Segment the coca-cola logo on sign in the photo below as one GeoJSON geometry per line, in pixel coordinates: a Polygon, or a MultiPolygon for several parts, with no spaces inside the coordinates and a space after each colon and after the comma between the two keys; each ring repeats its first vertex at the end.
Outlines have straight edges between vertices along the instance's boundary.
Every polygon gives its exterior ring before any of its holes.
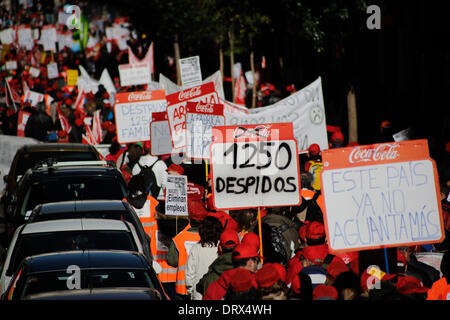
{"type": "Polygon", "coordinates": [[[211,104],[203,104],[198,103],[196,106],[196,111],[199,112],[208,113],[212,113],[214,112],[213,105],[211,104]]]}
{"type": "Polygon", "coordinates": [[[359,146],[355,147],[351,152],[349,156],[349,162],[353,164],[354,163],[373,161],[393,160],[399,157],[399,154],[397,150],[398,144],[382,144],[375,148],[369,148],[363,149],[359,146]]]}
{"type": "Polygon", "coordinates": [[[258,126],[253,129],[242,127],[237,127],[235,130],[233,135],[235,139],[249,137],[253,136],[254,137],[259,137],[268,138],[270,135],[270,125],[260,125],[262,126],[258,126]]]}
{"type": "Polygon", "coordinates": [[[143,92],[131,92],[128,96],[128,101],[136,101],[151,100],[152,98],[152,92],[150,91],[145,91],[143,92]]]}
{"type": "Polygon", "coordinates": [[[201,95],[201,88],[202,87],[198,86],[190,89],[186,90],[180,92],[178,98],[180,101],[185,100],[191,99],[193,98],[201,95]]]}

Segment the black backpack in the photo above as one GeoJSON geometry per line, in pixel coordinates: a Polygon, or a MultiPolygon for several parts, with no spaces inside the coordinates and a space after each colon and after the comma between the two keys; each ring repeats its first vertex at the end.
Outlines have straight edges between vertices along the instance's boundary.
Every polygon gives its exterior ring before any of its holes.
{"type": "Polygon", "coordinates": [[[295,213],[294,211],[295,215],[296,213],[300,213],[306,210],[306,214],[305,221],[313,222],[314,221],[324,223],[322,210],[316,201],[320,194],[320,192],[316,191],[313,197],[313,198],[308,200],[302,197],[302,202],[300,206],[294,208],[295,213]]]}
{"type": "Polygon", "coordinates": [[[288,262],[290,258],[287,253],[286,248],[286,240],[283,234],[290,226],[286,224],[283,224],[279,226],[271,226],[271,242],[274,250],[278,256],[282,260],[280,264],[286,265],[288,262]]]}
{"type": "Polygon", "coordinates": [[[138,161],[137,164],[141,170],[139,174],[137,175],[142,176],[142,177],[149,193],[150,195],[156,199],[158,196],[160,191],[160,187],[157,184],[157,182],[155,174],[153,171],[153,166],[160,160],[156,160],[151,166],[142,166],[138,161]]]}

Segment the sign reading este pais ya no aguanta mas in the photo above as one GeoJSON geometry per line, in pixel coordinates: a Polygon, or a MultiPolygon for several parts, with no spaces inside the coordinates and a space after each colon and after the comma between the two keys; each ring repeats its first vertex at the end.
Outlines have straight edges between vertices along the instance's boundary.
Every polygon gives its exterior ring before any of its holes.
{"type": "Polygon", "coordinates": [[[321,174],[322,190],[324,198],[324,219],[330,251],[337,252],[356,251],[389,247],[408,246],[441,242],[444,236],[437,169],[435,163],[429,156],[427,140],[410,140],[398,142],[324,150],[322,154],[324,169],[321,174]]]}

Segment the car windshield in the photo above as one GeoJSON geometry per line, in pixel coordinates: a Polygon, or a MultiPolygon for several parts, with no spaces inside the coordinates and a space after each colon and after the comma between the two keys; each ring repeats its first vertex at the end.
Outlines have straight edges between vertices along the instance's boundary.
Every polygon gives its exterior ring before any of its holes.
{"type": "Polygon", "coordinates": [[[124,220],[133,223],[130,213],[124,210],[110,211],[84,211],[78,212],[74,207],[74,211],[66,212],[57,212],[47,213],[37,212],[30,217],[30,221],[34,222],[64,219],[74,219],[82,217],[85,218],[108,219],[119,220],[124,220]]]}
{"type": "Polygon", "coordinates": [[[45,161],[49,158],[55,159],[59,161],[94,161],[98,160],[96,154],[92,152],[70,151],[46,151],[44,152],[34,152],[24,153],[19,159],[17,163],[16,172],[16,177],[22,176],[28,169],[33,167],[33,166],[41,161],[45,161]]]}
{"type": "MultiPolygon", "coordinates": [[[[81,287],[78,289],[95,288],[133,287],[146,288],[154,288],[159,289],[155,282],[155,278],[147,270],[125,269],[108,270],[81,270],[80,274],[81,278],[79,283],[81,287]]],[[[62,290],[69,290],[68,283],[74,284],[76,282],[71,280],[73,277],[73,273],[67,273],[63,271],[61,272],[47,272],[31,274],[26,278],[23,290],[20,295],[22,299],[29,295],[62,290]]]]}
{"type": "Polygon", "coordinates": [[[73,250],[86,250],[90,249],[107,250],[115,250],[138,251],[135,243],[129,231],[113,230],[91,230],[87,231],[65,231],[27,234],[22,234],[14,248],[11,258],[10,264],[6,273],[11,276],[17,269],[24,258],[29,256],[53,252],[73,250]]]}
{"type": "Polygon", "coordinates": [[[45,203],[78,200],[121,200],[126,197],[126,187],[119,182],[115,177],[105,176],[94,176],[82,176],[60,177],[53,179],[45,179],[40,182],[35,182],[26,192],[21,208],[21,215],[26,217],[36,205],[45,203]]]}

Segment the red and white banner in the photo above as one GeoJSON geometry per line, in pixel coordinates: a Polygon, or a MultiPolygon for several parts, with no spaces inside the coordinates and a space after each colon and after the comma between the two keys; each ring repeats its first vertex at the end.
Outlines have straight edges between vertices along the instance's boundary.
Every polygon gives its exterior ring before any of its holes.
{"type": "Polygon", "coordinates": [[[101,143],[103,139],[103,135],[101,121],[101,115],[100,117],[101,110],[96,110],[94,113],[93,118],[92,131],[94,139],[96,143],[97,144],[101,144],[101,143]]]}
{"type": "Polygon", "coordinates": [[[116,126],[117,138],[120,144],[144,141],[150,141],[150,124],[153,112],[158,112],[165,111],[167,103],[164,90],[154,90],[152,91],[131,92],[119,93],[115,95],[116,101],[114,108],[116,126]]]}
{"type": "Polygon", "coordinates": [[[245,106],[246,88],[246,84],[242,70],[236,82],[235,89],[235,103],[241,105],[245,106]]]}
{"type": "Polygon", "coordinates": [[[427,140],[411,140],[407,141],[331,149],[322,151],[323,169],[321,176],[322,191],[324,198],[324,219],[330,251],[337,253],[389,247],[408,246],[441,242],[444,237],[444,232],[438,178],[435,162],[430,158],[427,140]]]}
{"type": "Polygon", "coordinates": [[[149,47],[147,52],[143,59],[138,59],[134,54],[129,46],[128,45],[129,64],[131,65],[148,63],[150,68],[150,72],[154,74],[154,46],[153,42],[152,42],[149,47]]]}
{"type": "Polygon", "coordinates": [[[21,137],[25,137],[25,129],[27,121],[31,114],[31,113],[20,110],[19,109],[18,116],[17,135],[17,136],[21,137]]]}
{"type": "Polygon", "coordinates": [[[214,206],[221,210],[279,206],[295,206],[301,203],[300,167],[298,158],[297,143],[294,136],[292,123],[277,123],[275,124],[262,124],[235,126],[219,126],[212,129],[211,159],[210,159],[213,182],[212,186],[214,206]]]}
{"type": "Polygon", "coordinates": [[[186,109],[186,154],[188,158],[199,159],[210,159],[210,146],[212,139],[212,128],[216,126],[225,126],[225,119],[223,113],[223,104],[204,104],[200,102],[187,102],[186,109]]]}
{"type": "Polygon", "coordinates": [[[185,90],[166,96],[167,102],[167,112],[171,134],[173,147],[180,153],[186,146],[186,123],[185,119],[186,113],[186,105],[188,101],[193,102],[201,102],[205,104],[219,104],[219,98],[214,86],[213,81],[205,84],[185,90]]]}

